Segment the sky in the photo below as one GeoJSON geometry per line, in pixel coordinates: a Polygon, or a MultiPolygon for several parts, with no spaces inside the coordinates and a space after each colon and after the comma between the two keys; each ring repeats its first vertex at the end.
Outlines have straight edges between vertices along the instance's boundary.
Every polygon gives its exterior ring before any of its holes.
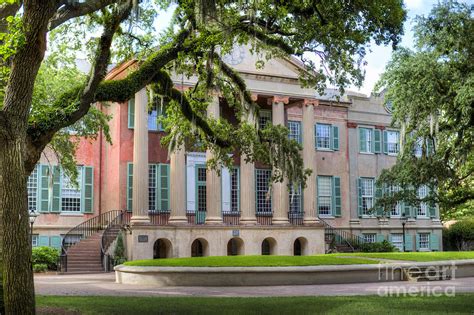
{"type": "MultiPolygon", "coordinates": [[[[392,52],[391,46],[376,46],[375,44],[370,47],[372,51],[367,54],[365,59],[367,62],[365,80],[362,87],[359,89],[353,86],[348,89],[360,92],[369,95],[372,91],[374,86],[389,60],[392,52]]],[[[404,3],[408,14],[407,19],[404,25],[404,34],[400,45],[404,47],[413,48],[413,33],[412,29],[414,24],[413,19],[419,15],[428,15],[434,5],[438,3],[438,0],[405,0],[404,3]]],[[[160,31],[169,24],[172,12],[171,9],[166,12],[161,12],[156,21],[155,27],[160,31]]],[[[470,2],[474,0],[466,0],[470,2]]]]}

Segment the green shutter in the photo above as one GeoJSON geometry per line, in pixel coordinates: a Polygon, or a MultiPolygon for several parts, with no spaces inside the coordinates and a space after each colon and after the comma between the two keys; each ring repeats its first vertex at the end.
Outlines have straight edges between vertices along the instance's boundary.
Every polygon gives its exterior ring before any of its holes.
{"type": "Polygon", "coordinates": [[[358,214],[360,218],[363,214],[362,207],[362,179],[360,178],[358,178],[358,183],[357,187],[358,193],[358,214]]]}
{"type": "Polygon", "coordinates": [[[339,149],[339,128],[336,126],[332,126],[332,149],[336,151],[340,150],[339,149]]]}
{"type": "MultiPolygon", "coordinates": [[[[376,153],[381,153],[381,130],[377,129],[375,129],[373,130],[374,134],[374,142],[373,152],[376,153]]],[[[385,135],[385,132],[384,133],[385,135]]]]}
{"type": "Polygon", "coordinates": [[[426,139],[427,152],[427,156],[433,155],[434,153],[434,143],[432,139],[426,139]]]}
{"type": "Polygon", "coordinates": [[[383,152],[384,154],[388,154],[388,133],[385,129],[383,132],[383,152]]]}
{"type": "Polygon", "coordinates": [[[438,251],[440,250],[439,237],[438,235],[431,233],[430,236],[430,249],[433,251],[438,251]]]}
{"type": "Polygon", "coordinates": [[[62,239],[61,236],[51,236],[50,239],[50,246],[57,249],[61,248],[62,243],[62,239]]]}
{"type": "Polygon", "coordinates": [[[341,194],[340,177],[339,177],[334,176],[332,181],[333,185],[333,214],[336,218],[341,216],[341,194]]]}
{"type": "Polygon", "coordinates": [[[385,238],[383,234],[377,234],[376,237],[376,241],[378,242],[382,242],[386,239],[385,238]]]}
{"type": "Polygon", "coordinates": [[[133,189],[133,163],[128,163],[127,166],[127,209],[130,213],[132,211],[132,207],[133,189]]]}
{"type": "Polygon", "coordinates": [[[128,101],[128,127],[129,129],[133,129],[134,127],[134,114],[135,102],[134,98],[133,98],[128,101]]]}
{"type": "Polygon", "coordinates": [[[170,191],[169,186],[170,188],[169,168],[169,164],[160,164],[159,167],[159,178],[160,178],[158,187],[159,191],[159,197],[158,210],[163,211],[169,211],[170,209],[170,201],[169,194],[170,196],[170,191]]]}
{"type": "Polygon", "coordinates": [[[430,206],[429,204],[428,208],[429,210],[429,214],[431,218],[436,218],[436,206],[430,206]]]}
{"type": "Polygon", "coordinates": [[[408,251],[413,251],[412,236],[413,235],[407,234],[405,234],[405,250],[408,251]]]}
{"type": "MultiPolygon", "coordinates": [[[[376,202],[382,197],[383,193],[382,187],[379,187],[376,183],[375,192],[375,202],[376,202]]],[[[384,212],[384,208],[380,206],[377,206],[376,209],[376,213],[379,217],[383,216],[384,212]]]]}
{"type": "Polygon", "coordinates": [[[408,202],[404,202],[403,205],[403,212],[405,216],[405,217],[410,218],[412,216],[411,212],[412,208],[408,202]]]}
{"type": "Polygon", "coordinates": [[[319,215],[319,196],[320,192],[319,194],[320,180],[320,176],[317,176],[317,196],[316,200],[317,208],[317,215],[319,215]]]}
{"type": "Polygon", "coordinates": [[[417,232],[416,237],[416,242],[415,247],[416,245],[416,251],[417,251],[419,250],[420,238],[419,234],[417,232]]]}
{"type": "Polygon", "coordinates": [[[50,167],[47,165],[39,165],[39,171],[38,178],[39,176],[38,187],[38,211],[41,212],[49,212],[49,191],[50,167]]]}
{"type": "Polygon", "coordinates": [[[38,246],[47,246],[51,245],[49,243],[49,238],[48,236],[40,235],[38,238],[38,246]]]}
{"type": "Polygon", "coordinates": [[[359,128],[359,151],[362,152],[367,152],[366,141],[366,136],[365,129],[363,128],[359,128]]]}
{"type": "Polygon", "coordinates": [[[92,213],[93,211],[93,182],[94,178],[93,167],[88,166],[84,166],[86,167],[83,167],[83,180],[82,195],[83,199],[81,203],[83,206],[83,212],[86,213],[92,213]]]}
{"type": "Polygon", "coordinates": [[[60,212],[61,210],[61,170],[59,166],[53,166],[53,179],[52,200],[52,205],[50,211],[53,212],[60,212]]]}

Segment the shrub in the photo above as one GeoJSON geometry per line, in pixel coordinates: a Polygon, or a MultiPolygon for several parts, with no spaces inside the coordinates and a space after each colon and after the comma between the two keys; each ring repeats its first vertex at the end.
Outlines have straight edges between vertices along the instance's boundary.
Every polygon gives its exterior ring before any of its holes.
{"type": "Polygon", "coordinates": [[[114,266],[119,265],[123,263],[127,260],[125,256],[125,250],[122,233],[118,233],[120,234],[118,235],[116,245],[114,253],[114,266]]]}
{"type": "Polygon", "coordinates": [[[464,251],[471,250],[474,246],[474,217],[463,219],[453,224],[447,229],[442,232],[445,233],[443,238],[449,247],[453,248],[459,251],[464,251]]]}
{"type": "Polygon", "coordinates": [[[38,265],[46,265],[46,268],[50,270],[57,270],[57,264],[59,256],[59,250],[51,247],[43,246],[41,247],[37,247],[33,248],[32,253],[32,262],[33,266],[38,265]]]}
{"type": "Polygon", "coordinates": [[[383,242],[367,243],[361,244],[360,249],[363,252],[393,252],[399,250],[389,242],[387,240],[381,241],[383,242]]]}
{"type": "Polygon", "coordinates": [[[45,264],[33,264],[33,270],[35,273],[44,272],[48,270],[48,266],[45,264]]]}

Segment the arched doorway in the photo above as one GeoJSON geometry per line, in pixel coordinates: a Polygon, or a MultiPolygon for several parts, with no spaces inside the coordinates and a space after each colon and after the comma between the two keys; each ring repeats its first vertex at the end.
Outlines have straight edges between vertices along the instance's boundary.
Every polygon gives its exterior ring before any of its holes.
{"type": "Polygon", "coordinates": [[[229,240],[227,246],[227,255],[230,256],[239,255],[243,255],[244,253],[244,244],[242,239],[238,238],[233,238],[229,240]]]}
{"type": "Polygon", "coordinates": [[[153,258],[155,259],[166,258],[170,258],[172,255],[172,246],[171,242],[167,239],[163,238],[156,240],[153,247],[153,258]]]}
{"type": "Polygon", "coordinates": [[[274,238],[268,237],[263,240],[261,246],[261,254],[264,255],[275,255],[276,251],[276,241],[274,238]]]}
{"type": "Polygon", "coordinates": [[[306,255],[307,247],[307,242],[306,238],[302,237],[298,237],[294,242],[293,247],[293,252],[294,256],[299,256],[306,255]]]}
{"type": "Polygon", "coordinates": [[[191,257],[200,257],[207,256],[208,254],[208,244],[206,240],[199,238],[201,239],[195,239],[192,244],[191,247],[191,257]]]}

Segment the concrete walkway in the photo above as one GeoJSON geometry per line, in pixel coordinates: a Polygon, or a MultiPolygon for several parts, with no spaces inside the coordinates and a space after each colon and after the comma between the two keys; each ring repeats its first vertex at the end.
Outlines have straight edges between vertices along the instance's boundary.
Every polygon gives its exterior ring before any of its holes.
{"type": "Polygon", "coordinates": [[[253,287],[165,287],[161,288],[156,286],[119,284],[115,283],[115,274],[111,273],[103,274],[69,275],[35,275],[35,284],[36,294],[43,295],[94,295],[111,296],[198,296],[221,297],[246,297],[269,296],[325,296],[348,295],[375,295],[381,292],[387,292],[387,288],[397,288],[401,290],[412,288],[422,289],[437,287],[444,292],[444,289],[454,287],[456,293],[467,292],[474,292],[474,277],[443,281],[421,282],[416,283],[408,282],[393,282],[371,283],[318,285],[253,287]]]}

